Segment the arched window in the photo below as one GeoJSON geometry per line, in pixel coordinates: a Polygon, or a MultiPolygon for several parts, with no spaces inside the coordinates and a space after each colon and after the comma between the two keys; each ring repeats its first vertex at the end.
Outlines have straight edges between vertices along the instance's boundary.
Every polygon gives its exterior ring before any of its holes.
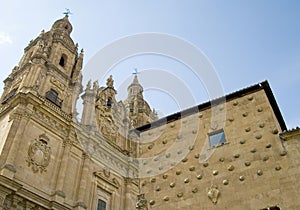
{"type": "Polygon", "coordinates": [[[58,94],[55,90],[51,89],[46,93],[46,99],[47,99],[56,105],[61,108],[62,101],[58,98],[58,94]]]}
{"type": "Polygon", "coordinates": [[[65,67],[65,65],[67,61],[67,56],[64,54],[63,53],[60,59],[59,64],[59,65],[63,67],[65,67]]]}
{"type": "Polygon", "coordinates": [[[112,105],[112,101],[109,97],[106,102],[106,105],[109,107],[113,106],[112,105]]]}

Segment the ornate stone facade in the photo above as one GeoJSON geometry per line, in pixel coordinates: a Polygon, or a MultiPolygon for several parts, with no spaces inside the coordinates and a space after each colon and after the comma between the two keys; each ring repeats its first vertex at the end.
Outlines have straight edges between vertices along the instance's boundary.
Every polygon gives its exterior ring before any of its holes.
{"type": "Polygon", "coordinates": [[[128,88],[128,97],[123,101],[116,101],[113,76],[108,77],[106,86],[100,87],[97,81],[88,83],[83,92],[81,71],[84,51],[78,52],[78,46],[71,38],[72,27],[67,15],[54,23],[50,31],[43,32],[25,48],[23,57],[5,81],[4,91],[1,97],[0,118],[0,209],[94,209],[121,210],[146,209],[299,209],[300,169],[300,133],[298,129],[287,131],[282,117],[268,83],[263,82],[230,94],[225,97],[211,101],[160,119],[143,98],[143,89],[136,74],[128,88]],[[83,100],[83,110],[81,121],[77,120],[76,102],[80,94],[83,100]]]}

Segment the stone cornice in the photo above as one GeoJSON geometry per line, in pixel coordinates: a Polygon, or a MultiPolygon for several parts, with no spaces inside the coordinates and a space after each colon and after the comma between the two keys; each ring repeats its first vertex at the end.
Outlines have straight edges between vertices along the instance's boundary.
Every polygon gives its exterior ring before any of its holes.
{"type": "Polygon", "coordinates": [[[279,134],[280,138],[285,141],[296,139],[300,139],[300,129],[298,126],[296,129],[292,129],[292,130],[285,131],[279,134]]]}

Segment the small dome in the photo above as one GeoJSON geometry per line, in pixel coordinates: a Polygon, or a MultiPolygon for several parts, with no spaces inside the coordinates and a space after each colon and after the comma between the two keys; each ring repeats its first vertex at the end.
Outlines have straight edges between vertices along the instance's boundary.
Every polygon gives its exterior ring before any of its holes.
{"type": "Polygon", "coordinates": [[[70,22],[69,23],[68,15],[65,15],[65,17],[56,21],[52,26],[52,29],[50,30],[55,30],[66,31],[69,36],[70,34],[71,33],[73,28],[70,22]]]}

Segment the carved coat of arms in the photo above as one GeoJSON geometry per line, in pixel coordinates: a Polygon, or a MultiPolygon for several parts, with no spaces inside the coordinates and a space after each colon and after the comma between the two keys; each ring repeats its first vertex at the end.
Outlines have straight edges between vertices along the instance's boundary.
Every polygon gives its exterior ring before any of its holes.
{"type": "Polygon", "coordinates": [[[51,149],[48,145],[46,140],[42,139],[37,140],[36,138],[35,140],[33,140],[28,149],[28,159],[27,157],[28,166],[32,168],[33,172],[35,173],[39,171],[42,173],[42,172],[46,171],[46,168],[49,164],[50,159],[51,149]]]}

